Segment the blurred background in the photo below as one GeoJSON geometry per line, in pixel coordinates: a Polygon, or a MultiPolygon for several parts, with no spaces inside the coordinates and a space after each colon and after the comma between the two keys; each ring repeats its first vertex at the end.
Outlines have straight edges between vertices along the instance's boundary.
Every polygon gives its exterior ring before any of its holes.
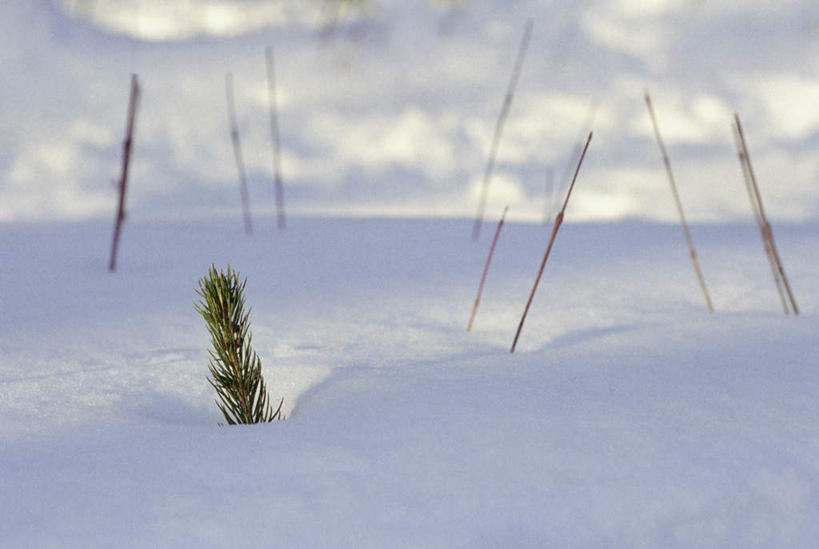
{"type": "Polygon", "coordinates": [[[505,128],[488,197],[487,217],[497,217],[508,203],[510,220],[541,222],[567,185],[566,174],[575,145],[592,125],[595,135],[568,212],[570,220],[646,219],[675,222],[677,215],[643,98],[644,88],[650,91],[688,218],[700,222],[752,221],[731,131],[732,113],[740,113],[768,215],[777,221],[806,222],[819,220],[819,4],[811,1],[609,0],[548,1],[460,0],[11,0],[0,4],[0,66],[3,76],[0,106],[0,221],[17,222],[114,217],[131,73],[138,73],[143,86],[128,191],[128,215],[149,220],[242,215],[226,108],[225,73],[233,73],[237,112],[253,215],[275,212],[265,47],[275,48],[282,164],[288,215],[472,217],[475,213],[492,136],[527,19],[534,21],[531,41],[505,128]]]}

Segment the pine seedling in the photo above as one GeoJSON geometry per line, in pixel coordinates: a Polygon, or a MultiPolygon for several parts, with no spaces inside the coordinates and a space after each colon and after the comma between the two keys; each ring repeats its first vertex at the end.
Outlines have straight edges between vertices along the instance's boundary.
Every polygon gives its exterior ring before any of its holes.
{"type": "Polygon", "coordinates": [[[228,424],[251,424],[269,422],[282,418],[281,413],[283,398],[275,411],[272,407],[262,374],[260,359],[252,349],[249,317],[250,311],[244,309],[244,291],[246,279],[240,282],[238,273],[227,266],[227,272],[219,271],[212,264],[207,277],[200,278],[197,293],[203,300],[194,306],[205,320],[211,339],[209,370],[211,377],[207,380],[216,390],[218,398],[216,403],[228,424]]]}

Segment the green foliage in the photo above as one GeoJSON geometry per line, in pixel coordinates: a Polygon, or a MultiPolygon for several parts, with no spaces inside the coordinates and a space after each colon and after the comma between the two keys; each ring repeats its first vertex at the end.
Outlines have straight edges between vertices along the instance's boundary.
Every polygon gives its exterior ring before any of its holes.
{"type": "Polygon", "coordinates": [[[194,306],[205,320],[211,339],[209,369],[211,377],[207,380],[216,390],[218,397],[216,403],[228,424],[250,424],[268,422],[281,419],[282,400],[275,411],[270,404],[261,369],[261,361],[252,348],[249,319],[250,310],[244,311],[244,291],[246,279],[240,282],[238,273],[228,266],[226,273],[211,266],[207,277],[200,278],[197,293],[203,300],[194,306]]]}

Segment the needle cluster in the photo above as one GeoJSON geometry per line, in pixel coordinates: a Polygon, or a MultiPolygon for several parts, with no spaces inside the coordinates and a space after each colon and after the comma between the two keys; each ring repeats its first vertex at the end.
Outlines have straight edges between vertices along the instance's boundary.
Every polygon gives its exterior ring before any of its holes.
{"type": "Polygon", "coordinates": [[[276,410],[272,408],[262,374],[260,359],[252,349],[249,318],[250,310],[245,311],[244,291],[246,279],[240,282],[238,273],[227,266],[227,272],[217,270],[212,265],[207,276],[200,279],[197,293],[202,299],[195,307],[205,320],[211,339],[209,370],[211,377],[207,380],[216,390],[218,398],[216,403],[228,424],[251,424],[274,421],[281,418],[282,399],[276,410]]]}

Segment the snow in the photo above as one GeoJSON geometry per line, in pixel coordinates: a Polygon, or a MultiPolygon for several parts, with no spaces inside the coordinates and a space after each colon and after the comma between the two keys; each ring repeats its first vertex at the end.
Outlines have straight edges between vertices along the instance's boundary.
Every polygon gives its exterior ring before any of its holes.
{"type": "Polygon", "coordinates": [[[804,2],[587,1],[374,2],[329,24],[326,3],[219,0],[34,0],[0,5],[0,67],[5,77],[0,118],[0,547],[811,547],[819,537],[819,471],[817,211],[817,7],[804,2]],[[284,397],[285,422],[225,427],[206,379],[209,337],[195,306],[197,281],[211,265],[233,267],[246,277],[253,338],[273,400],[284,397]],[[781,256],[802,315],[784,316],[748,205],[729,127],[738,110],[781,256]],[[514,355],[508,352],[551,229],[536,223],[563,197],[562,174],[594,107],[594,139],[514,355]],[[532,40],[504,132],[479,243],[470,238],[487,152],[525,20],[534,20],[532,40]],[[138,73],[143,87],[117,273],[107,269],[130,73],[138,73]],[[288,229],[275,230],[264,48],[275,46],[288,229]],[[708,313],[689,258],[642,97],[649,88],[715,312],[708,313]],[[222,85],[232,72],[255,232],[244,235],[222,85]],[[465,330],[496,219],[506,204],[510,205],[472,331],[465,330]]]}
{"type": "Polygon", "coordinates": [[[564,224],[514,355],[507,352],[547,240],[547,226],[507,222],[501,234],[472,333],[465,328],[491,235],[472,243],[470,221],[292,218],[286,233],[276,232],[273,217],[261,218],[252,239],[244,235],[238,219],[126,223],[117,273],[106,272],[111,224],[94,221],[0,225],[0,327],[4,336],[0,345],[0,528],[3,546],[247,547],[252,546],[440,547],[467,546],[656,547],[811,546],[819,533],[814,518],[819,510],[819,428],[816,306],[819,290],[815,258],[819,227],[804,224],[773,227],[802,315],[796,318],[782,314],[755,226],[695,225],[692,231],[717,312],[707,313],[678,226],[640,222],[564,224]],[[207,382],[207,332],[194,307],[196,281],[210,266],[229,263],[246,277],[254,340],[273,397],[284,396],[287,421],[255,426],[223,427],[207,382]]]}

